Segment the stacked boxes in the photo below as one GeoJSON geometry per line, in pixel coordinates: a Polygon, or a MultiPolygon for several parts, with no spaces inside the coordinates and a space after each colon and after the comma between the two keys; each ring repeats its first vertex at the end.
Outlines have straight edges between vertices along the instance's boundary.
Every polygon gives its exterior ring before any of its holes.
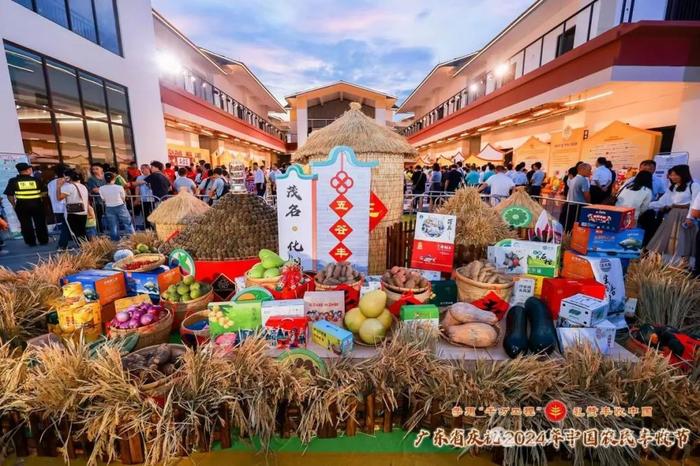
{"type": "Polygon", "coordinates": [[[559,273],[560,249],[559,244],[509,239],[505,239],[488,248],[488,260],[495,265],[499,271],[509,274],[526,274],[547,277],[557,277],[559,273]]]}
{"type": "Polygon", "coordinates": [[[541,298],[544,302],[555,320],[559,315],[561,304],[563,299],[579,294],[599,299],[606,299],[606,289],[604,284],[592,279],[547,278],[545,278],[542,285],[541,298]]]}
{"type": "Polygon", "coordinates": [[[561,308],[559,316],[559,324],[558,333],[562,350],[575,345],[583,341],[589,343],[603,353],[608,354],[614,346],[616,326],[606,319],[609,305],[606,300],[598,299],[582,294],[577,294],[561,300],[561,308]]]}

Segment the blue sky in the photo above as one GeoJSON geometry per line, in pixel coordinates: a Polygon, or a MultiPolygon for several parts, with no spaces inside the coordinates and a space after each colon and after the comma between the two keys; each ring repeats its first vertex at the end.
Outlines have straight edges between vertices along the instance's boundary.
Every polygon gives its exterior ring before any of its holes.
{"type": "Polygon", "coordinates": [[[339,80],[350,81],[395,95],[403,101],[436,63],[467,54],[480,48],[531,4],[533,0],[443,0],[436,2],[421,0],[270,0],[263,1],[231,0],[152,0],[152,5],[197,44],[246,63],[282,103],[284,96],[308,88],[339,80]]]}

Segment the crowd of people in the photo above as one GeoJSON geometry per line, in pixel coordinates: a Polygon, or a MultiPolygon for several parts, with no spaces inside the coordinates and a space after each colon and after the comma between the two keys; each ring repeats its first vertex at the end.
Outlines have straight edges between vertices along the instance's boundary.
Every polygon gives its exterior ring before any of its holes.
{"type": "MultiPolygon", "coordinates": [[[[116,168],[106,164],[92,163],[87,180],[80,170],[59,163],[52,168],[53,175],[46,185],[42,180],[42,173],[27,163],[16,164],[18,175],[10,180],[4,192],[14,209],[20,224],[24,242],[30,247],[48,244],[49,236],[44,198],[49,197],[52,217],[58,229],[58,249],[66,249],[72,240],[81,241],[97,235],[98,227],[116,241],[122,235],[135,232],[134,217],[143,217],[144,227],[149,227],[147,218],[160,200],[184,190],[196,195],[211,204],[229,192],[234,181],[225,166],[214,166],[201,159],[198,164],[185,167],[173,167],[171,163],[156,161],[146,164],[131,163],[122,176],[116,168]]],[[[240,181],[248,191],[264,197],[268,192],[274,195],[276,191],[275,178],[285,172],[286,166],[279,168],[273,164],[269,170],[262,164],[255,163],[245,169],[245,179],[240,181]]],[[[7,223],[0,214],[0,230],[7,230],[7,223]]]]}

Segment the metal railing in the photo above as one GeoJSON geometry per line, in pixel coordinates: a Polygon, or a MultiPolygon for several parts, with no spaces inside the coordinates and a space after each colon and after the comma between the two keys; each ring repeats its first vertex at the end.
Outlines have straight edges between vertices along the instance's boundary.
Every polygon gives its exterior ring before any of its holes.
{"type": "MultiPolygon", "coordinates": [[[[498,89],[509,82],[515,80],[553,60],[576,47],[591,40],[593,22],[595,14],[600,12],[600,0],[593,0],[564,20],[512,55],[505,63],[509,68],[498,73],[496,69],[488,71],[470,79],[468,85],[426,113],[400,132],[405,136],[410,136],[434,124],[448,116],[464,108],[484,96],[498,89]],[[555,47],[545,50],[545,40],[556,34],[555,47]],[[587,29],[585,35],[576,34],[576,29],[580,23],[587,29]],[[490,81],[493,81],[493,88],[486,92],[490,81]],[[572,31],[574,36],[566,36],[567,31],[572,31]],[[569,27],[574,21],[576,23],[573,28],[569,27]]],[[[623,4],[623,12],[616,25],[626,22],[632,22],[634,2],[630,2],[629,6],[623,4]]]]}

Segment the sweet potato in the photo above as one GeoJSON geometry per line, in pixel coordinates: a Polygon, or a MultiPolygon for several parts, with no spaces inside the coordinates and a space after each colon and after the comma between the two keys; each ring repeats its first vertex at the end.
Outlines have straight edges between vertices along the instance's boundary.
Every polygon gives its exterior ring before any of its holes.
{"type": "Polygon", "coordinates": [[[461,325],[453,326],[446,329],[447,336],[452,342],[472,347],[481,348],[494,346],[498,340],[498,334],[495,328],[489,324],[481,323],[467,323],[461,325]]]}
{"type": "Polygon", "coordinates": [[[461,325],[462,323],[454,317],[448,308],[444,315],[443,319],[440,324],[442,328],[446,329],[449,327],[457,325],[461,325]]]}
{"type": "Polygon", "coordinates": [[[458,302],[449,307],[449,311],[455,319],[461,323],[466,323],[477,322],[491,324],[495,324],[499,321],[494,313],[482,310],[469,303],[458,302]]]}

